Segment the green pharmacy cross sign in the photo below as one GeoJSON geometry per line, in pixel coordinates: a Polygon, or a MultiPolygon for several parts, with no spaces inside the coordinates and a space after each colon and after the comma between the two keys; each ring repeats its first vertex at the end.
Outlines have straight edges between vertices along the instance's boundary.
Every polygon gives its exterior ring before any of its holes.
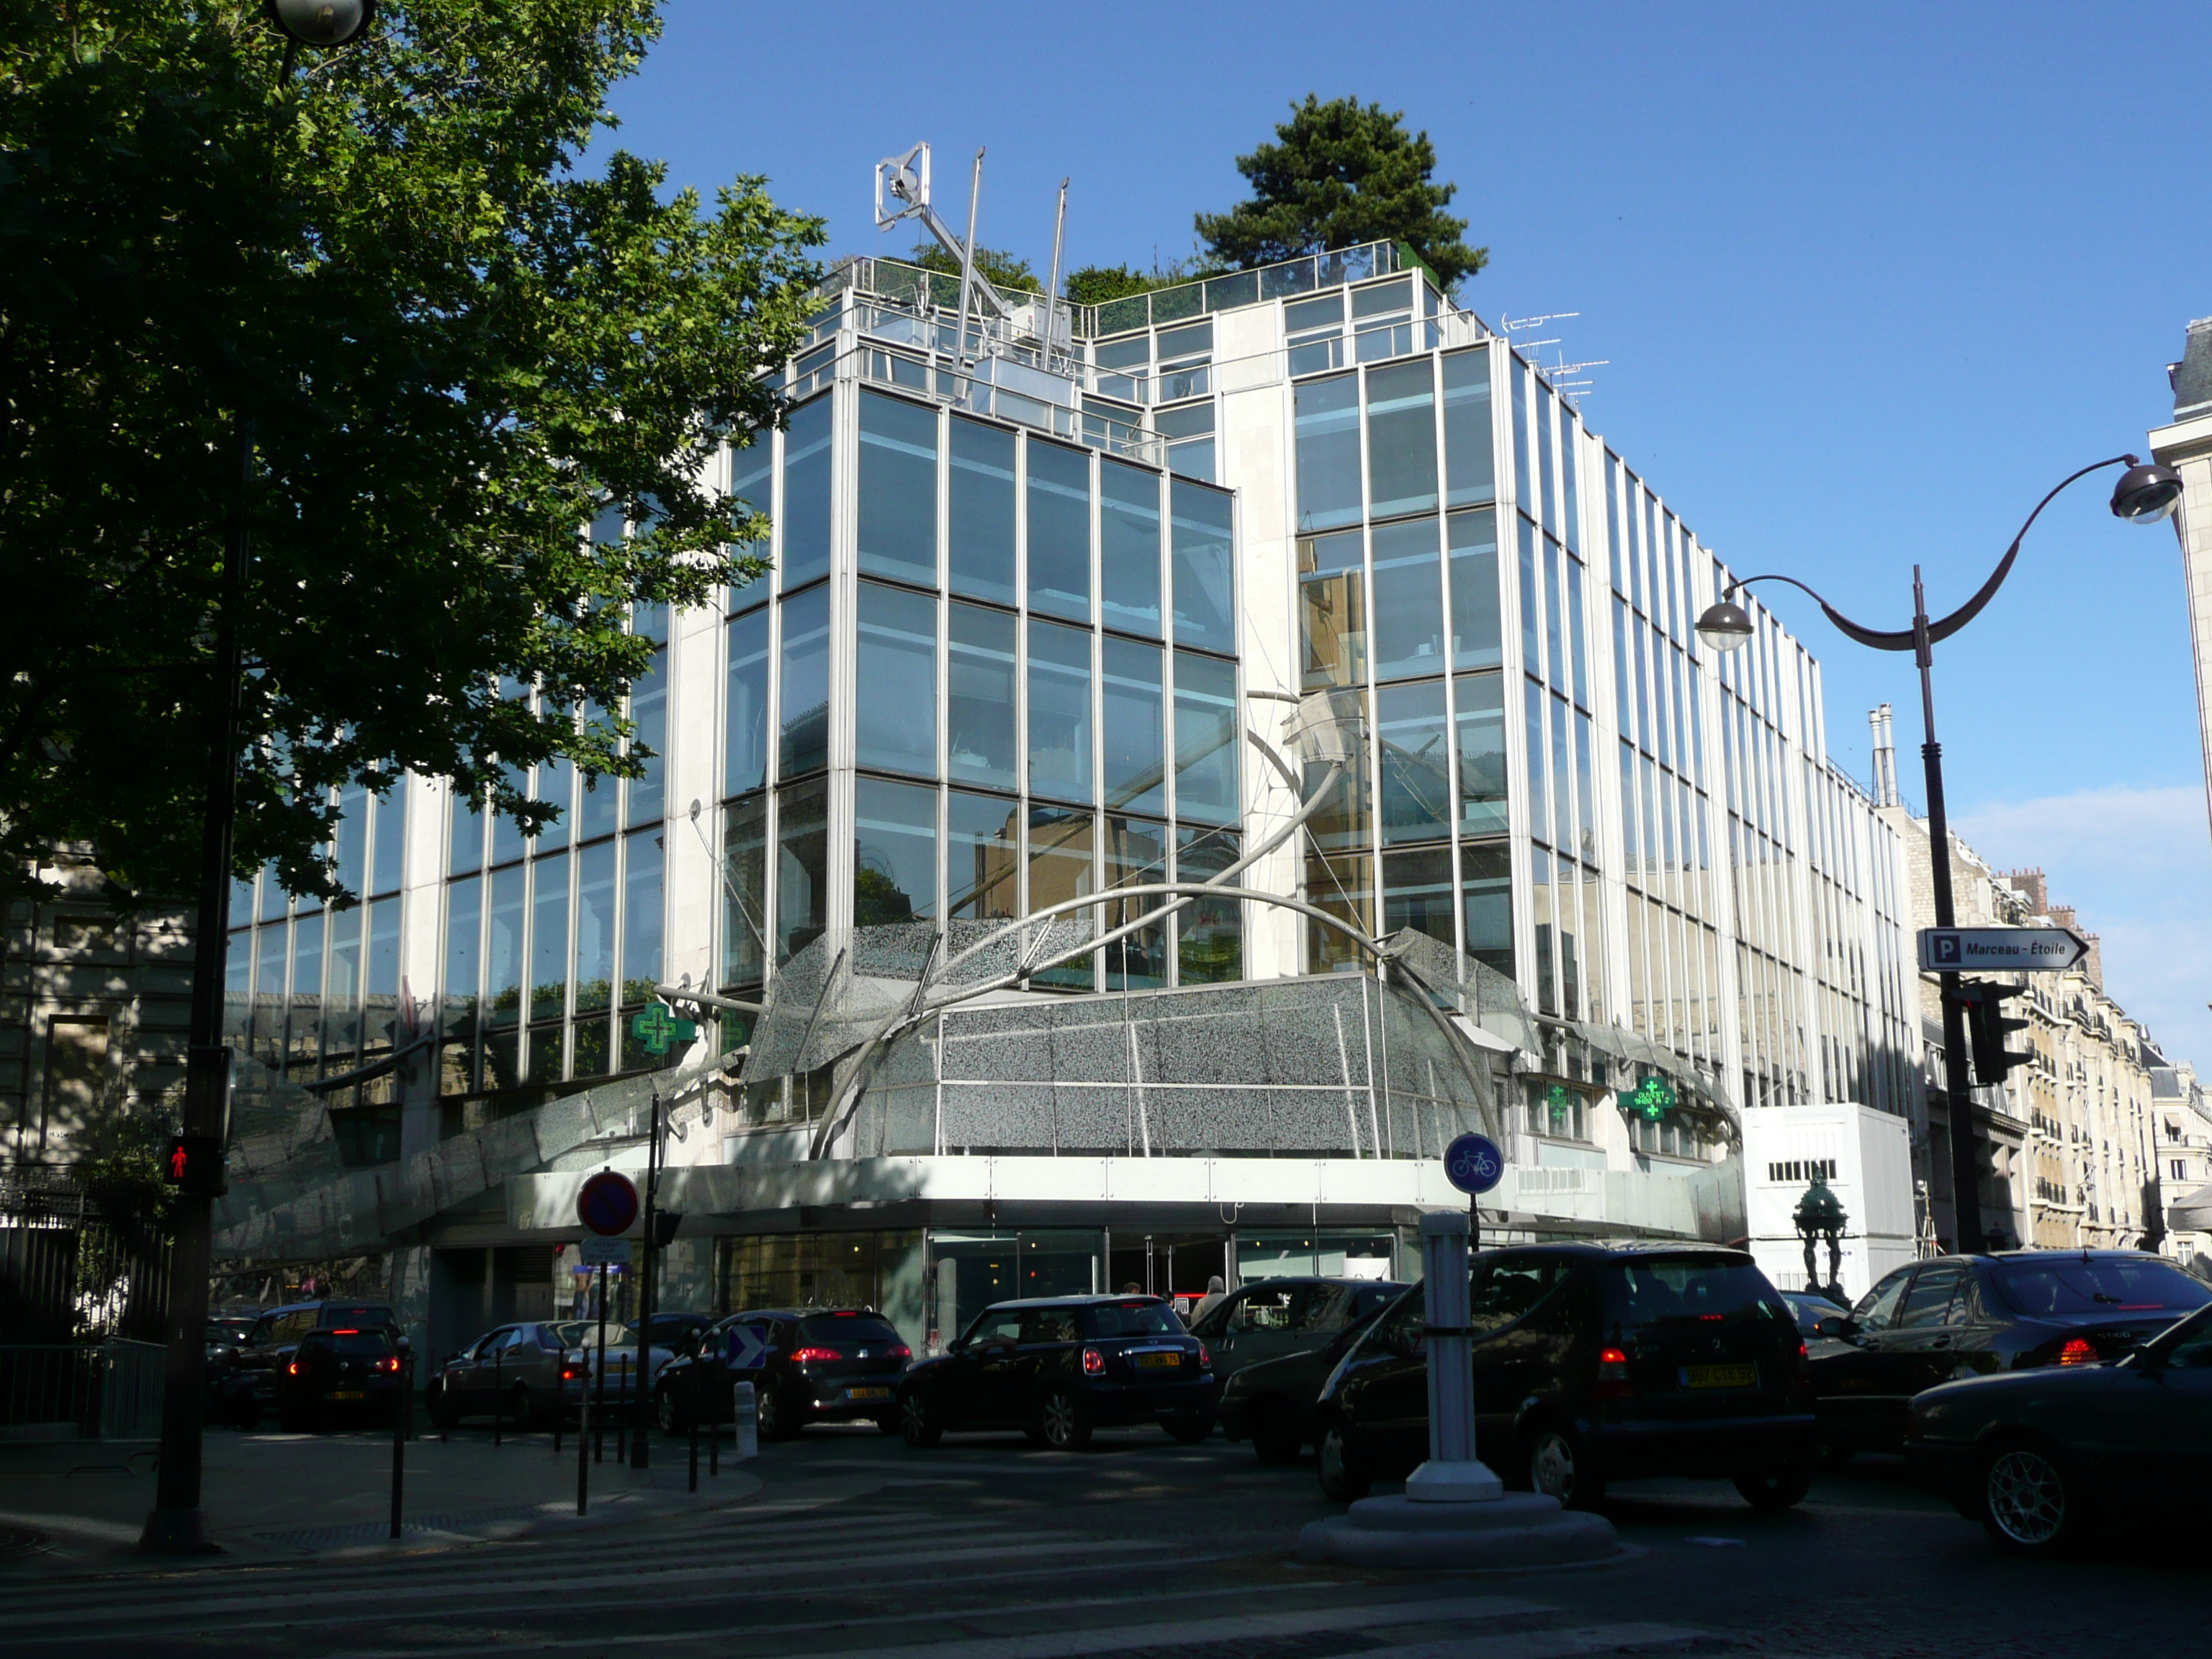
{"type": "Polygon", "coordinates": [[[1634,1090],[1620,1091],[1619,1101],[1623,1110],[1656,1123],[1680,1103],[1675,1091],[1662,1077],[1651,1075],[1644,1078],[1634,1090]]]}
{"type": "Polygon", "coordinates": [[[657,1057],[664,1056],[674,1042],[688,1043],[697,1036],[697,1024],[691,1020],[678,1018],[667,1003],[655,1000],[633,1018],[631,1032],[648,1052],[657,1057]]]}

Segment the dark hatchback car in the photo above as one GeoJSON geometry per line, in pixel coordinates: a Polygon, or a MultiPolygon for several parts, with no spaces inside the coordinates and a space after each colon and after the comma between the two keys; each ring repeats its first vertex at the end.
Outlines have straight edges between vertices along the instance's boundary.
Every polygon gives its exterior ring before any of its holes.
{"type": "Polygon", "coordinates": [[[1283,1355],[1241,1366],[1224,1381],[1217,1415],[1226,1438],[1233,1441],[1249,1438],[1260,1462],[1279,1466],[1294,1465],[1318,1434],[1317,1401],[1330,1376],[1366,1328],[1407,1287],[1393,1285],[1387,1297],[1371,1304],[1358,1317],[1320,1344],[1303,1346],[1283,1355]]]}
{"type": "Polygon", "coordinates": [[[276,1401],[280,1426],[288,1432],[300,1432],[345,1423],[389,1423],[403,1388],[404,1340],[398,1340],[384,1328],[316,1330],[301,1338],[276,1379],[276,1401]]]}
{"type": "MultiPolygon", "coordinates": [[[[1776,1510],[1797,1503],[1809,1486],[1814,1423],[1803,1344],[1787,1305],[1747,1254],[1716,1247],[1571,1244],[1506,1249],[1478,1256],[1471,1269],[1472,1355],[1479,1453],[1506,1480],[1584,1509],[1600,1501],[1608,1480],[1656,1475],[1729,1478],[1753,1505],[1776,1510]]],[[[1361,1497],[1375,1479],[1407,1474],[1426,1456],[1428,1440],[1425,1294],[1418,1285],[1359,1335],[1318,1401],[1320,1472],[1325,1495],[1338,1502],[1361,1497]]]]}
{"type": "Polygon", "coordinates": [[[1032,1440],[1058,1450],[1085,1445],[1096,1427],[1158,1422],[1176,1440],[1193,1443],[1210,1433],[1218,1387],[1206,1345],[1188,1331],[1169,1302],[1155,1297],[1121,1295],[1014,1301],[987,1307],[945,1355],[913,1366],[898,1394],[899,1426],[909,1446],[933,1446],[946,1431],[1022,1429],[1032,1440]]]}
{"type": "Polygon", "coordinates": [[[1246,1366],[1328,1346],[1348,1327],[1361,1322],[1407,1288],[1403,1282],[1314,1277],[1285,1278],[1249,1282],[1217,1303],[1189,1327],[1211,1352],[1216,1373],[1225,1383],[1246,1366]]]}
{"type": "Polygon", "coordinates": [[[2172,1523],[2197,1519],[2212,1479],[2212,1307],[2186,1317],[2118,1361],[2009,1372],[1939,1386],[1911,1401],[1905,1444],[1908,1464],[2010,1553],[2032,1556],[2059,1554],[2097,1533],[2132,1542],[2172,1532],[2172,1523]]]}
{"type": "Polygon", "coordinates": [[[396,1338],[399,1329],[392,1309],[385,1304],[353,1299],[333,1299],[278,1306],[259,1315],[240,1344],[228,1352],[210,1414],[251,1427],[263,1413],[277,1408],[277,1381],[291,1361],[301,1340],[313,1332],[340,1328],[382,1329],[396,1338]]]}
{"type": "Polygon", "coordinates": [[[2071,1367],[2121,1357],[2212,1299],[2212,1290],[2162,1257],[2127,1251],[2022,1251],[1989,1255],[1939,1257],[1912,1264],[1886,1275],[1850,1312],[1823,1322],[1810,1350],[1824,1458],[1839,1463],[1860,1450],[1893,1451],[1904,1443],[1908,1404],[1920,1392],[1946,1382],[1978,1375],[2048,1366],[2071,1367]]]}
{"type": "Polygon", "coordinates": [[[663,1430],[675,1433],[732,1420],[734,1382],[750,1380],[756,1386],[757,1431],[763,1439],[791,1439],[812,1422],[873,1420],[887,1433],[897,1431],[896,1391],[911,1357],[909,1346],[879,1312],[867,1308],[746,1310],[705,1328],[659,1371],[655,1395],[657,1416],[663,1430]],[[740,1325],[750,1329],[766,1353],[757,1370],[732,1371],[727,1364],[731,1329],[740,1325]]]}

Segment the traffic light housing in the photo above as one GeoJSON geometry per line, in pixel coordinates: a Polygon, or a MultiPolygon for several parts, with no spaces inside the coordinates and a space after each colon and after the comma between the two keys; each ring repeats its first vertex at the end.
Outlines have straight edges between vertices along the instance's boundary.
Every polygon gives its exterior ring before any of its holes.
{"type": "Polygon", "coordinates": [[[2032,1061],[2032,1050],[2009,1048],[2005,1045],[2012,1034],[2029,1029],[2029,1019],[2008,1016],[2004,1006],[2008,1000],[2026,995],[2026,988],[1991,981],[1961,986],[1959,994],[1966,1012],[1975,1083],[1981,1086],[2001,1085],[2008,1071],[2032,1061]]]}
{"type": "Polygon", "coordinates": [[[675,1237],[683,1218],[682,1214],[657,1209],[652,1216],[652,1247],[657,1251],[665,1250],[675,1237]]]}
{"type": "Polygon", "coordinates": [[[226,1164],[220,1136],[178,1135],[171,1137],[163,1158],[162,1173],[165,1182],[181,1193],[214,1197],[222,1195],[227,1190],[226,1164]]]}

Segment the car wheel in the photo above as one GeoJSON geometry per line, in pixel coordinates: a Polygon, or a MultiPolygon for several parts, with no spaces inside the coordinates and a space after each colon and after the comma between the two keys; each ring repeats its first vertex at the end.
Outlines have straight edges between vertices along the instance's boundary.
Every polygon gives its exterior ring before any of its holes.
{"type": "Polygon", "coordinates": [[[1304,1451],[1304,1442],[1291,1409],[1278,1401],[1256,1408],[1252,1419],[1251,1440],[1255,1456],[1264,1464],[1277,1467],[1291,1467],[1298,1462],[1304,1451]]]}
{"type": "Polygon", "coordinates": [[[1172,1417],[1164,1419],[1162,1425],[1171,1437],[1180,1444],[1198,1444],[1209,1437],[1214,1425],[1210,1419],[1203,1414],[1194,1413],[1172,1417]]]}
{"type": "Polygon", "coordinates": [[[674,1435],[684,1431],[689,1427],[678,1408],[672,1388],[664,1387],[657,1391],[655,1404],[656,1421],[663,1434],[674,1435]]]}
{"type": "Polygon", "coordinates": [[[781,1389],[772,1384],[759,1389],[757,1402],[757,1428],[758,1437],[763,1440],[780,1441],[793,1437],[798,1429],[781,1389]]]}
{"type": "Polygon", "coordinates": [[[1984,1462],[1980,1487],[1984,1523],[1998,1546],[2011,1553],[2033,1557],[2059,1554],[2070,1546],[2082,1527],[2082,1502],[2078,1485],[2054,1450],[2040,1444],[2015,1443],[1998,1448],[1984,1462]]]}
{"type": "Polygon", "coordinates": [[[1802,1501],[1808,1492],[1813,1474],[1809,1465],[1796,1465],[1776,1470],[1750,1472],[1735,1476],[1734,1483],[1741,1496],[1756,1510],[1771,1513],[1786,1510],[1802,1501]]]}
{"type": "Polygon", "coordinates": [[[1531,1490],[1557,1500],[1564,1508],[1586,1510],[1593,1508],[1603,1498],[1603,1481],[1580,1437],[1562,1425],[1540,1425],[1529,1441],[1527,1461],[1531,1490]]]}
{"type": "Polygon", "coordinates": [[[1064,1451],[1079,1449],[1090,1442],[1093,1428],[1083,1401],[1069,1389],[1054,1388],[1045,1394],[1037,1410],[1037,1425],[1049,1449],[1064,1451]]]}
{"type": "Polygon", "coordinates": [[[1323,1429],[1317,1444],[1316,1468],[1324,1498],[1334,1503],[1351,1503],[1368,1495],[1375,1475],[1364,1459],[1357,1453],[1340,1424],[1332,1423],[1323,1429]]]}
{"type": "Polygon", "coordinates": [[[924,1449],[936,1445],[942,1438],[944,1429],[922,1395],[917,1391],[909,1394],[901,1401],[899,1413],[899,1432],[910,1448],[924,1449]]]}

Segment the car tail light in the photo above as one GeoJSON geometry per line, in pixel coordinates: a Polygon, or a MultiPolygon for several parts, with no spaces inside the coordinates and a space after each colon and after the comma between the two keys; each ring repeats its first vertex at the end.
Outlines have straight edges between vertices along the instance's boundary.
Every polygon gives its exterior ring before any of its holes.
{"type": "Polygon", "coordinates": [[[1601,1348],[1595,1386],[1593,1392],[1597,1398],[1622,1398],[1632,1395],[1633,1391],[1628,1371],[1628,1356],[1622,1348],[1607,1346],[1601,1348]]]}
{"type": "Polygon", "coordinates": [[[561,1380],[565,1382],[582,1379],[587,1375],[584,1367],[573,1365],[563,1365],[561,1373],[561,1380]]]}
{"type": "Polygon", "coordinates": [[[1095,1376],[1103,1375],[1106,1368],[1105,1359],[1102,1352],[1095,1347],[1086,1347],[1082,1351],[1081,1360],[1083,1370],[1086,1376],[1095,1376]]]}
{"type": "Polygon", "coordinates": [[[400,1369],[400,1360],[395,1356],[376,1360],[374,1369],[380,1372],[397,1373],[400,1369]]]}
{"type": "Polygon", "coordinates": [[[2094,1345],[2086,1338],[2076,1336],[2067,1340],[2059,1350],[2056,1362],[2062,1366],[2094,1363],[2100,1358],[2094,1345]]]}
{"type": "Polygon", "coordinates": [[[355,1335],[360,1334],[358,1328],[353,1328],[333,1329],[330,1334],[333,1335],[355,1335]]]}
{"type": "Polygon", "coordinates": [[[297,1376],[301,1372],[301,1364],[295,1360],[289,1363],[288,1366],[288,1374],[297,1376]]]}
{"type": "Polygon", "coordinates": [[[821,1346],[803,1346],[793,1350],[789,1358],[795,1364],[837,1360],[844,1357],[841,1350],[821,1346]]]}
{"type": "Polygon", "coordinates": [[[901,1359],[908,1359],[911,1358],[911,1349],[905,1345],[899,1344],[884,1350],[885,1357],[901,1359]]]}
{"type": "Polygon", "coordinates": [[[1198,1352],[1200,1368],[1203,1370],[1211,1370],[1212,1365],[1210,1352],[1204,1343],[1200,1342],[1198,1352]]]}

